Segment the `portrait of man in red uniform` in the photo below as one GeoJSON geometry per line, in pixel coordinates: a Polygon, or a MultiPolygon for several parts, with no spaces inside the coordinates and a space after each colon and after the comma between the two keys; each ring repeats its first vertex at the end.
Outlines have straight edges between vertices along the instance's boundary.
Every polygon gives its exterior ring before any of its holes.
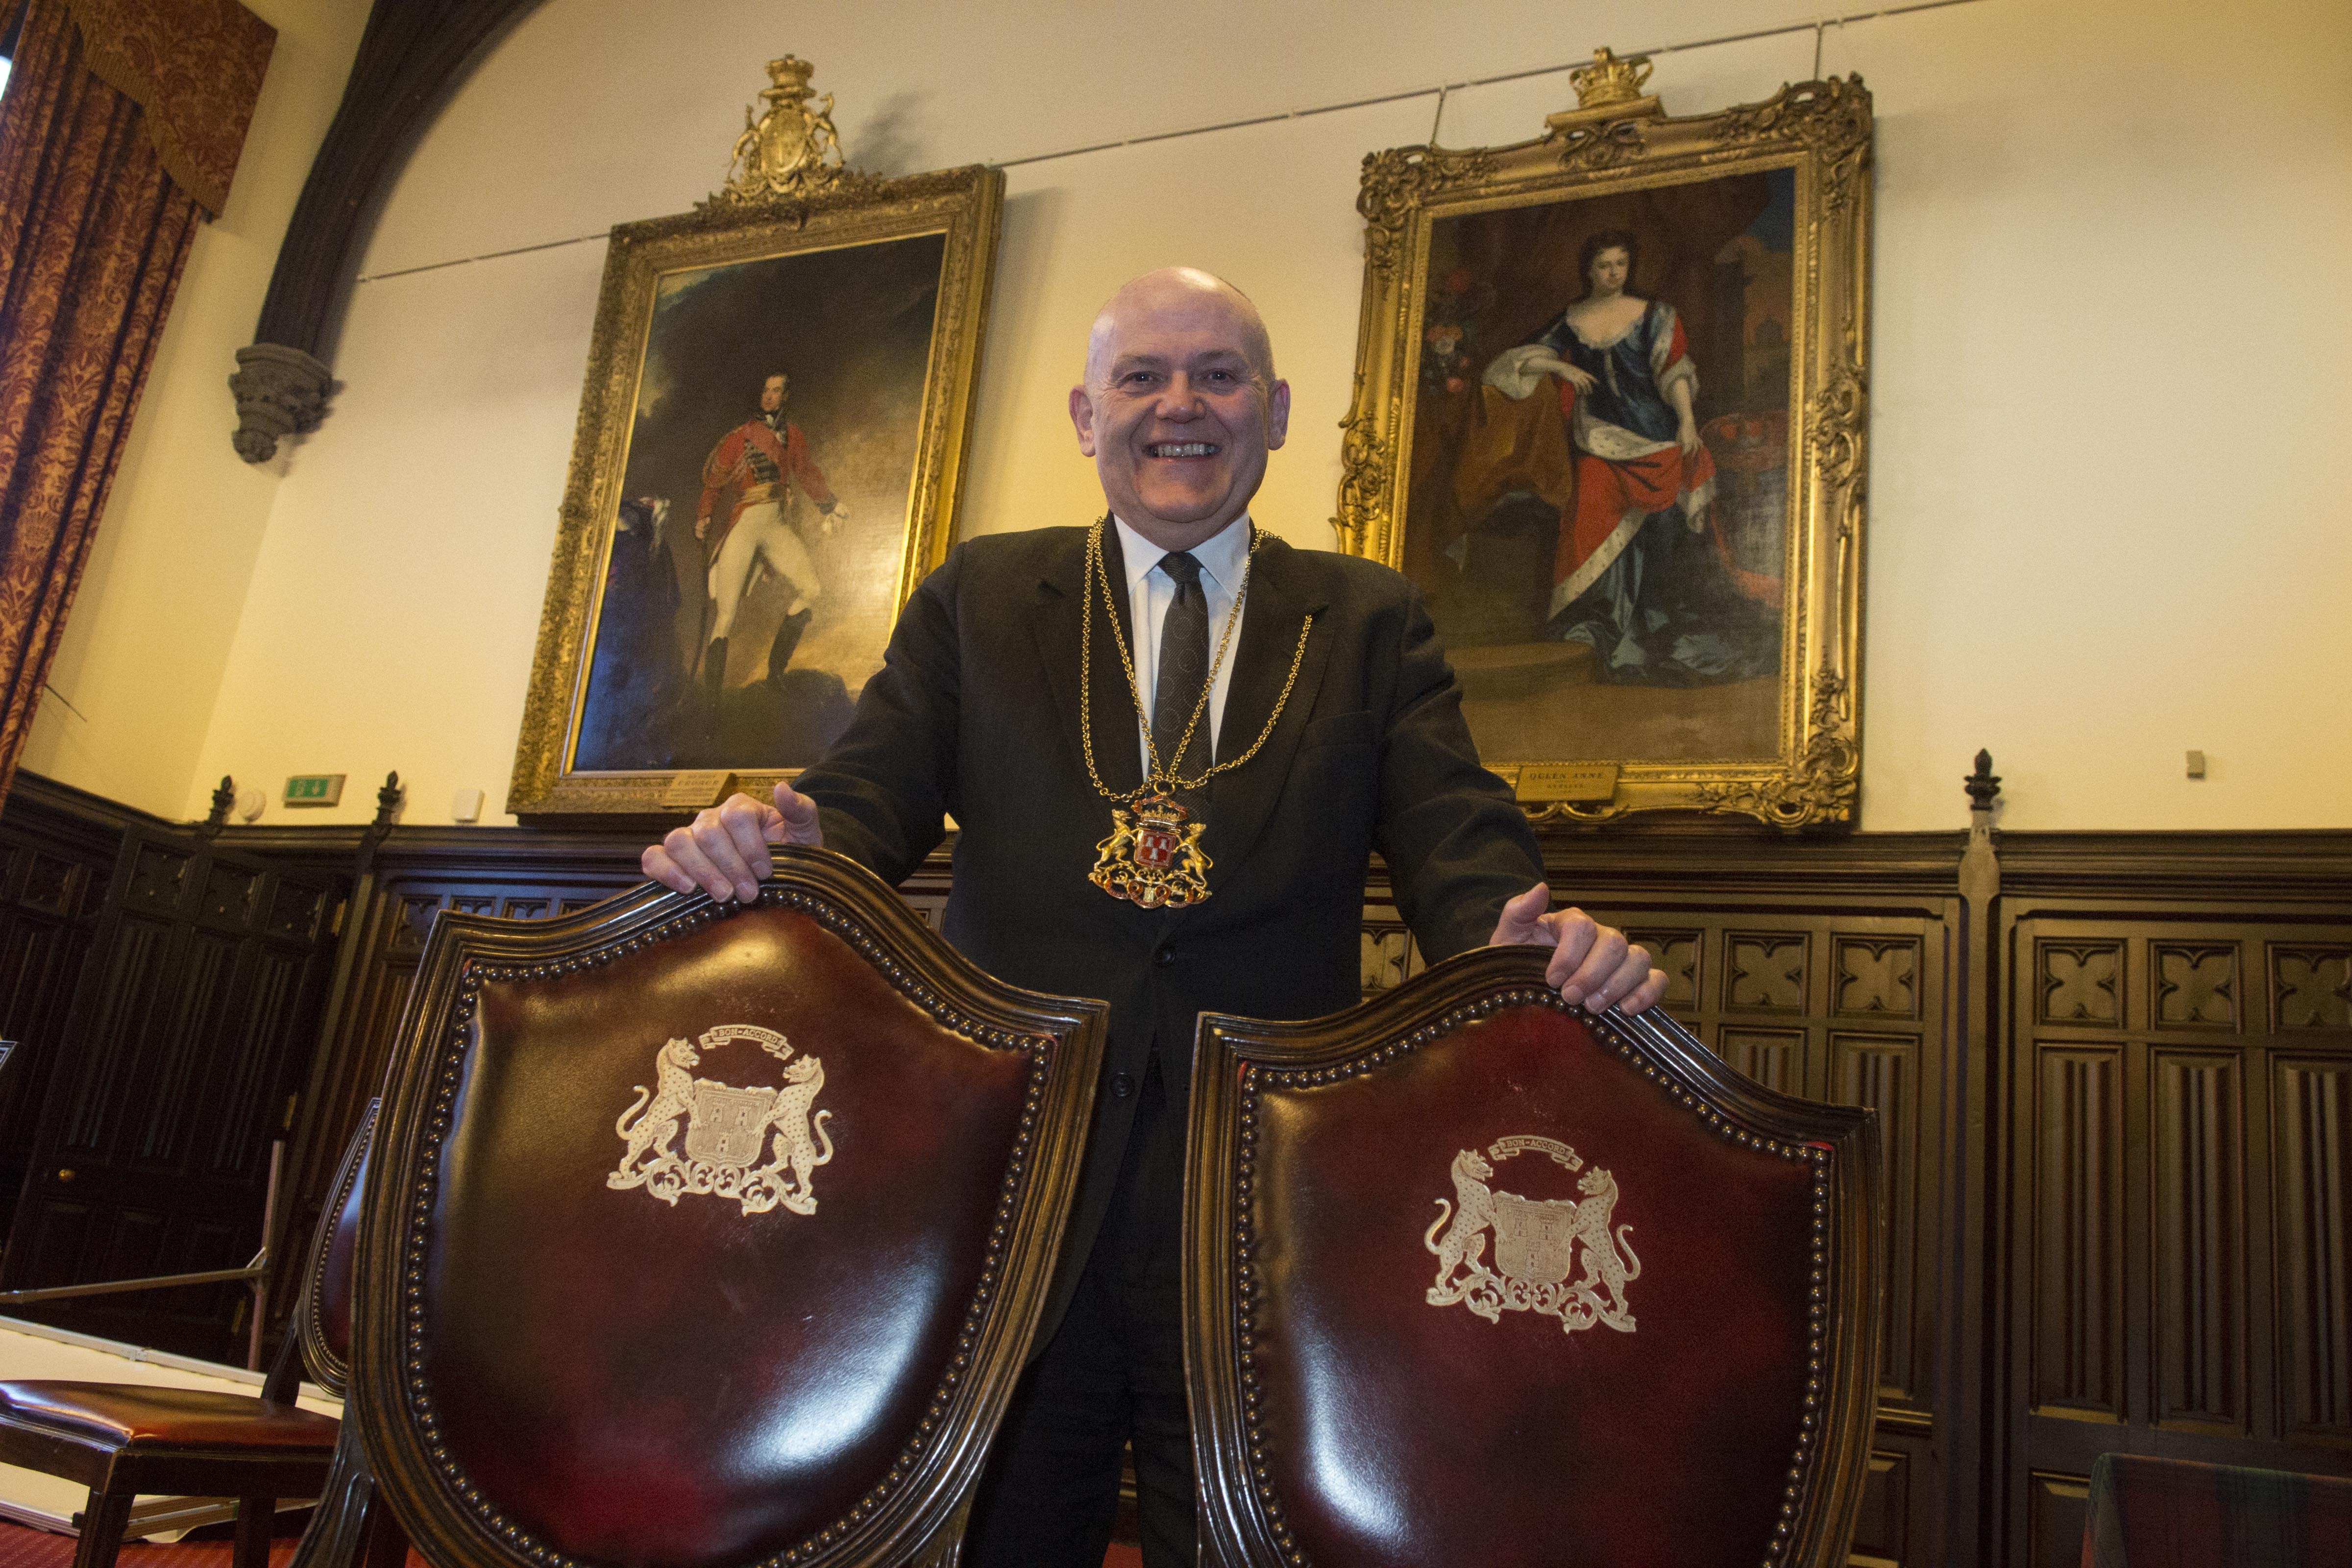
{"type": "Polygon", "coordinates": [[[830,536],[849,515],[811,456],[802,429],[784,416],[790,378],[779,370],[763,378],[757,412],[720,437],[704,462],[694,534],[706,544],[711,620],[699,669],[709,708],[715,714],[725,684],[732,631],[746,595],[766,573],[782,579],[793,595],[769,650],[767,668],[771,679],[782,674],[808,626],[823,589],[809,546],[794,521],[794,488],[815,505],[823,534],[830,536]]]}
{"type": "Polygon", "coordinates": [[[607,568],[586,650],[590,669],[578,706],[572,768],[583,773],[799,768],[817,761],[848,723],[865,682],[879,668],[900,600],[910,545],[934,507],[921,462],[927,411],[945,391],[930,384],[946,237],[936,233],[665,273],[657,281],[604,543],[607,568]]]}

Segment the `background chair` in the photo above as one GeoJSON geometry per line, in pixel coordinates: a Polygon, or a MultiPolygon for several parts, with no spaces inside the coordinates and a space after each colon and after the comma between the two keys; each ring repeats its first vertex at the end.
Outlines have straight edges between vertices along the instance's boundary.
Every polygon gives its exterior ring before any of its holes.
{"type": "Polygon", "coordinates": [[[294,1404],[304,1363],[329,1394],[343,1394],[343,1358],[350,1336],[350,1261],[374,1112],[373,1106],[347,1150],[306,1262],[304,1296],[258,1397],[162,1386],[28,1380],[0,1383],[0,1460],[84,1483],[91,1489],[80,1521],[75,1568],[109,1568],[120,1552],[137,1495],[159,1493],[238,1499],[236,1568],[266,1568],[278,1498],[321,1496],[338,1445],[339,1423],[294,1404]]]}
{"type": "Polygon", "coordinates": [[[1451,1563],[1626,1563],[1821,1568],[1842,1563],[1864,1476],[1874,1399],[1880,1261],[1878,1142],[1869,1111],[1790,1100],[1739,1077],[1669,1018],[1584,1015],[1544,986],[1542,950],[1509,947],[1452,959],[1350,1014],[1290,1026],[1203,1015],[1196,1047],[1188,1156],[1187,1352],[1206,1564],[1334,1568],[1451,1563]]]}
{"type": "Polygon", "coordinates": [[[372,1468],[419,1552],[435,1563],[545,1568],[658,1562],[671,1568],[937,1562],[957,1545],[982,1458],[1029,1347],[1071,1197],[1100,1057],[1104,1005],[1035,995],[995,983],[947,948],[870,874],[826,851],[786,850],[753,908],[648,889],[543,923],[443,915],[429,942],[399,1035],[360,1246],[353,1391],[372,1468]]]}
{"type": "Polygon", "coordinates": [[[2316,1568],[2352,1563],[2352,1479],[2109,1452],[2097,1457],[2092,1468],[2081,1568],[2205,1568],[2212,1564],[2257,1565],[2261,1568],[2316,1568]]]}

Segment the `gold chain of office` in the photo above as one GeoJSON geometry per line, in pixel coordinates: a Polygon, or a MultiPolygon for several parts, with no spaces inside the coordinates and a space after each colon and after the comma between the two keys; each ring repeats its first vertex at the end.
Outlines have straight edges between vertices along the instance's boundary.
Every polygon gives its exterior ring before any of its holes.
{"type": "Polygon", "coordinates": [[[1097,584],[1108,625],[1118,624],[1103,549],[1106,521],[1097,521],[1088,537],[1082,604],[1080,718],[1084,758],[1093,787],[1113,803],[1113,832],[1097,846],[1097,860],[1088,879],[1107,892],[1146,908],[1185,908],[1209,897],[1205,878],[1212,863],[1198,845],[1206,824],[1188,821],[1191,813],[1173,797],[1174,792],[1196,790],[1216,774],[1239,767],[1258,753],[1278,722],[1297,680],[1314,616],[1305,616],[1290,668],[1265,726],[1245,752],[1185,780],[1178,772],[1211,699],[1245,602],[1255,556],[1264,536],[1254,526],[1243,575],[1200,695],[1171,759],[1163,762],[1154,741],[1133,662],[1124,639],[1115,639],[1133,708],[1142,726],[1150,769],[1142,785],[1123,795],[1103,784],[1091,738],[1091,601],[1097,584]]]}

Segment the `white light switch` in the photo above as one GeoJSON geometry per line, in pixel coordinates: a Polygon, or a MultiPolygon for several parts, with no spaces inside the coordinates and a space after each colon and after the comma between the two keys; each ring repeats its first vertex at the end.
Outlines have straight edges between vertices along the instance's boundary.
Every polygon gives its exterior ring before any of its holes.
{"type": "Polygon", "coordinates": [[[2189,750],[2186,754],[2186,776],[2192,780],[2203,780],[2207,775],[2207,755],[2202,750],[2189,750]]]}
{"type": "Polygon", "coordinates": [[[458,789],[453,795],[451,810],[453,822],[467,824],[478,822],[486,796],[481,789],[458,789]]]}

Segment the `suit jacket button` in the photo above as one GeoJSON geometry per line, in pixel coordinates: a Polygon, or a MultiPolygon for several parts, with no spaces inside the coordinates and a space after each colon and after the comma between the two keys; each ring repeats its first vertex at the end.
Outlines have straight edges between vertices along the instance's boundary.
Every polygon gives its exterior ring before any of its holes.
{"type": "Polygon", "coordinates": [[[1125,1072],[1118,1072],[1111,1078],[1110,1086],[1113,1095],[1118,1098],[1128,1098],[1134,1090],[1134,1081],[1131,1076],[1125,1072]]]}
{"type": "Polygon", "coordinates": [[[1172,947],[1164,947],[1156,953],[1156,962],[1160,967],[1172,966],[1176,960],[1176,952],[1172,947]]]}

